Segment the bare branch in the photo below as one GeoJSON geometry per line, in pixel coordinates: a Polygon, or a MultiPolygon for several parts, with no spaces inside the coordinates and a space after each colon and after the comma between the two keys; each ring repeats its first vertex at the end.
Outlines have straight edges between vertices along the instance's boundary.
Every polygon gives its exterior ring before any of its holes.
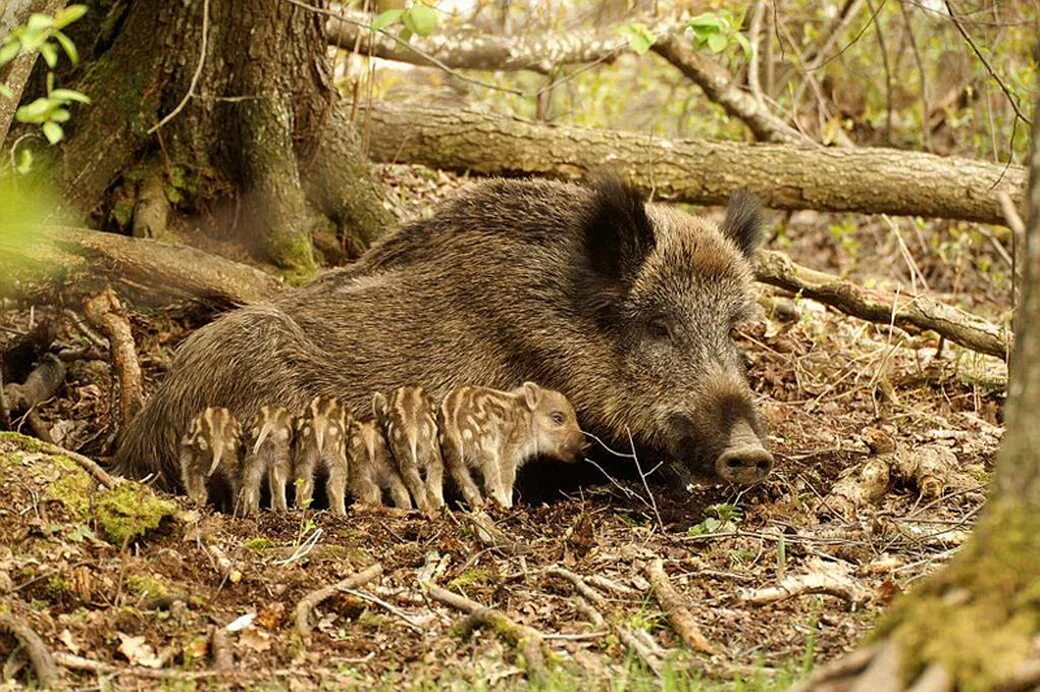
{"type": "Polygon", "coordinates": [[[311,626],[308,620],[312,610],[320,603],[344,589],[353,589],[361,586],[379,577],[382,573],[383,569],[381,564],[377,562],[360,572],[353,574],[334,584],[316,590],[309,593],[300,600],[295,609],[295,625],[297,632],[304,636],[310,635],[311,626]]]}

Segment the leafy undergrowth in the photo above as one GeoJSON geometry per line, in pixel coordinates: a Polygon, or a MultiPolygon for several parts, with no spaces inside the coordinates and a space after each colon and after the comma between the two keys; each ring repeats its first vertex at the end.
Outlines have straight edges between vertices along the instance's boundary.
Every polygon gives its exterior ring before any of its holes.
{"type": "MultiPolygon", "coordinates": [[[[491,541],[459,512],[436,518],[353,511],[340,518],[323,511],[270,513],[247,519],[191,512],[181,497],[134,500],[151,519],[128,533],[104,521],[106,501],[77,467],[52,459],[22,440],[5,436],[0,467],[6,497],[0,507],[0,593],[13,614],[33,628],[53,653],[81,657],[62,672],[77,686],[159,687],[236,685],[506,688],[525,684],[525,665],[508,642],[486,629],[465,640],[455,628],[464,615],[431,599],[421,582],[435,582],[543,633],[550,671],[538,686],[550,689],[779,689],[865,637],[889,601],[954,556],[978,514],[1000,434],[1006,367],[936,340],[851,320],[810,301],[767,294],[780,308],[746,330],[743,338],[752,382],[771,434],[778,469],[768,481],[750,489],[717,486],[682,489],[652,473],[648,486],[601,450],[591,455],[616,477],[610,480],[592,466],[571,478],[533,465],[524,470],[522,502],[510,512],[491,512],[500,536],[491,541]],[[827,498],[836,481],[874,457],[876,435],[886,435],[898,447],[942,446],[953,452],[962,479],[938,498],[923,500],[912,483],[896,482],[881,499],[850,514],[832,511],[827,498]],[[716,652],[709,656],[687,652],[648,586],[645,566],[658,558],[716,652]],[[305,595],[376,563],[383,565],[382,577],[316,606],[307,638],[296,633],[293,611],[305,595]],[[570,582],[547,571],[560,566],[585,577],[606,577],[616,588],[597,591],[604,623],[592,623],[570,582]],[[661,657],[656,672],[620,639],[620,632],[647,632],[661,657]],[[831,580],[827,593],[788,595],[767,590],[809,574],[831,580]],[[235,665],[230,672],[216,671],[212,632],[232,624],[226,640],[235,665]],[[234,564],[220,568],[213,546],[234,564]],[[89,672],[81,658],[102,664],[89,672]]],[[[51,307],[24,305],[0,314],[4,330],[27,332],[33,320],[54,320],[69,369],[65,390],[36,410],[57,443],[100,458],[112,451],[108,364],[66,313],[51,307]]],[[[148,392],[161,379],[175,347],[199,323],[190,315],[171,310],[132,315],[148,392]]],[[[418,198],[400,202],[418,209],[455,182],[403,172],[418,198]]],[[[0,635],[5,674],[25,682],[33,677],[13,637],[0,635]]],[[[975,287],[985,278],[957,259],[958,281],[975,287]]],[[[918,263],[935,285],[944,285],[946,264],[918,263]]],[[[799,237],[805,264],[818,260],[811,238],[799,237]]],[[[998,316],[999,295],[977,309],[998,316]]]]}

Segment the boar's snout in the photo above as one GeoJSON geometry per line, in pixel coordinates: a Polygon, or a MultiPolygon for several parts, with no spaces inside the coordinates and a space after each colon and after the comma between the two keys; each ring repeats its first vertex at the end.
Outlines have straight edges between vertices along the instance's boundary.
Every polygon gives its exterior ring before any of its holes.
{"type": "Polygon", "coordinates": [[[746,421],[739,421],[732,428],[727,446],[718,457],[715,463],[715,470],[718,478],[737,484],[751,484],[763,480],[769,473],[773,465],[773,456],[765,449],[756,433],[746,421]]]}

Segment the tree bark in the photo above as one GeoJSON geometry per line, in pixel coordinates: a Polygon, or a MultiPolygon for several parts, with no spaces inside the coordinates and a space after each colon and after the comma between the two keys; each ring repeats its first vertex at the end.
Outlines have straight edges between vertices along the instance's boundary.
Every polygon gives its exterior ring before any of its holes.
{"type": "Polygon", "coordinates": [[[216,199],[233,197],[242,217],[236,227],[250,229],[247,241],[255,253],[294,273],[308,274],[314,267],[311,239],[315,232],[330,225],[324,209],[334,209],[340,228],[359,230],[363,239],[354,243],[362,248],[393,221],[384,204],[383,192],[353,138],[337,135],[332,155],[349,158],[349,166],[341,171],[329,157],[325,134],[337,95],[331,85],[323,16],[281,0],[189,0],[172,3],[161,0],[140,0],[128,5],[119,32],[108,49],[89,65],[76,87],[94,98],[95,104],[74,114],[71,133],[60,162],[64,199],[81,211],[94,210],[108,189],[143,160],[146,171],[152,158],[161,161],[171,183],[176,176],[179,192],[197,207],[206,208],[216,199]],[[311,165],[318,161],[316,169],[336,178],[332,183],[312,182],[311,165]],[[308,197],[305,182],[327,191],[317,203],[308,197]]]}
{"type": "Polygon", "coordinates": [[[0,294],[7,295],[32,292],[34,288],[45,288],[57,283],[68,297],[85,297],[98,288],[99,283],[109,282],[119,287],[119,292],[141,302],[162,304],[176,298],[217,305],[221,307],[259,301],[273,296],[281,290],[281,284],[274,278],[257,269],[188,247],[68,227],[34,229],[31,243],[0,243],[0,265],[6,269],[0,279],[0,294]]]}
{"type": "Polygon", "coordinates": [[[952,218],[998,224],[1004,222],[998,195],[1004,191],[1020,204],[1025,183],[1025,168],[913,152],[874,148],[846,149],[803,147],[780,144],[747,144],[689,139],[651,139],[643,134],[535,124],[528,121],[482,113],[379,104],[371,108],[371,156],[378,161],[422,164],[437,168],[501,175],[542,175],[559,178],[577,178],[597,169],[613,168],[643,190],[663,199],[700,204],[723,204],[736,189],[747,185],[772,208],[912,215],[952,218]]]}

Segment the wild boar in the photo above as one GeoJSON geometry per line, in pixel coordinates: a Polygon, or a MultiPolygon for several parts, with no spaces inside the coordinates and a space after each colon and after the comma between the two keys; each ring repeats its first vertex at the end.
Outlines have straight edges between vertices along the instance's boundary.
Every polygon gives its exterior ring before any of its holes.
{"type": "Polygon", "coordinates": [[[320,467],[327,475],[326,492],[330,510],[337,514],[345,515],[345,498],[348,473],[348,462],[346,448],[350,419],[341,402],[337,398],[329,396],[315,396],[310,402],[302,416],[297,419],[296,446],[292,470],[296,491],[295,503],[297,508],[309,508],[312,502],[316,475],[320,467]]]}
{"type": "Polygon", "coordinates": [[[272,510],[287,510],[286,485],[292,470],[292,440],[294,420],[292,413],[283,407],[263,405],[253,430],[254,443],[250,454],[244,457],[240,498],[243,513],[248,514],[259,511],[260,497],[260,488],[263,478],[267,478],[272,510]]]}
{"type": "Polygon", "coordinates": [[[720,226],[662,204],[646,204],[636,191],[610,178],[588,186],[542,181],[495,180],[481,183],[440,206],[431,218],[415,221],[382,239],[354,265],[332,272],[313,285],[285,292],[269,304],[240,307],[198,330],[180,346],[168,375],[124,434],[115,458],[116,470],[136,478],[157,472],[166,487],[176,486],[176,440],[194,412],[213,402],[227,407],[244,420],[256,415],[262,402],[276,401],[300,409],[315,395],[340,396],[352,415],[368,415],[370,392],[391,390],[406,383],[422,383],[436,400],[465,383],[503,390],[528,379],[564,393],[573,404],[583,428],[601,438],[626,444],[630,432],[645,463],[663,459],[684,479],[710,471],[725,482],[752,483],[765,477],[773,464],[733,332],[754,313],[752,259],[760,237],[759,208],[749,193],[734,194],[720,226]]]}
{"type": "MultiPolygon", "coordinates": [[[[382,506],[383,490],[388,491],[394,506],[400,509],[412,509],[412,502],[408,490],[392,461],[390,450],[383,435],[383,431],[377,420],[374,418],[361,421],[353,420],[348,443],[350,462],[350,489],[355,501],[363,505],[374,506],[382,506]]],[[[386,402],[382,394],[376,393],[372,399],[372,411],[377,415],[386,402]]]]}
{"type": "Polygon", "coordinates": [[[388,399],[381,394],[376,394],[373,402],[377,419],[385,434],[396,468],[413,498],[417,508],[425,513],[444,507],[443,484],[444,465],[438,440],[437,421],[437,405],[421,386],[402,386],[392,392],[388,399]]]}
{"type": "Polygon", "coordinates": [[[480,472],[486,492],[502,507],[511,508],[517,470],[534,456],[546,456],[572,462],[585,447],[585,438],[578,424],[573,407],[563,394],[542,388],[531,382],[527,382],[513,391],[502,391],[479,387],[464,386],[449,393],[442,403],[438,420],[441,443],[448,469],[468,505],[474,509],[483,506],[483,498],[470,473],[471,468],[480,472]]]}
{"type": "Polygon", "coordinates": [[[193,418],[188,425],[180,444],[179,466],[182,485],[190,499],[197,504],[205,504],[209,498],[208,486],[210,478],[216,476],[224,482],[231,491],[231,496],[237,500],[241,483],[241,427],[234,415],[225,407],[206,407],[193,418]]]}

